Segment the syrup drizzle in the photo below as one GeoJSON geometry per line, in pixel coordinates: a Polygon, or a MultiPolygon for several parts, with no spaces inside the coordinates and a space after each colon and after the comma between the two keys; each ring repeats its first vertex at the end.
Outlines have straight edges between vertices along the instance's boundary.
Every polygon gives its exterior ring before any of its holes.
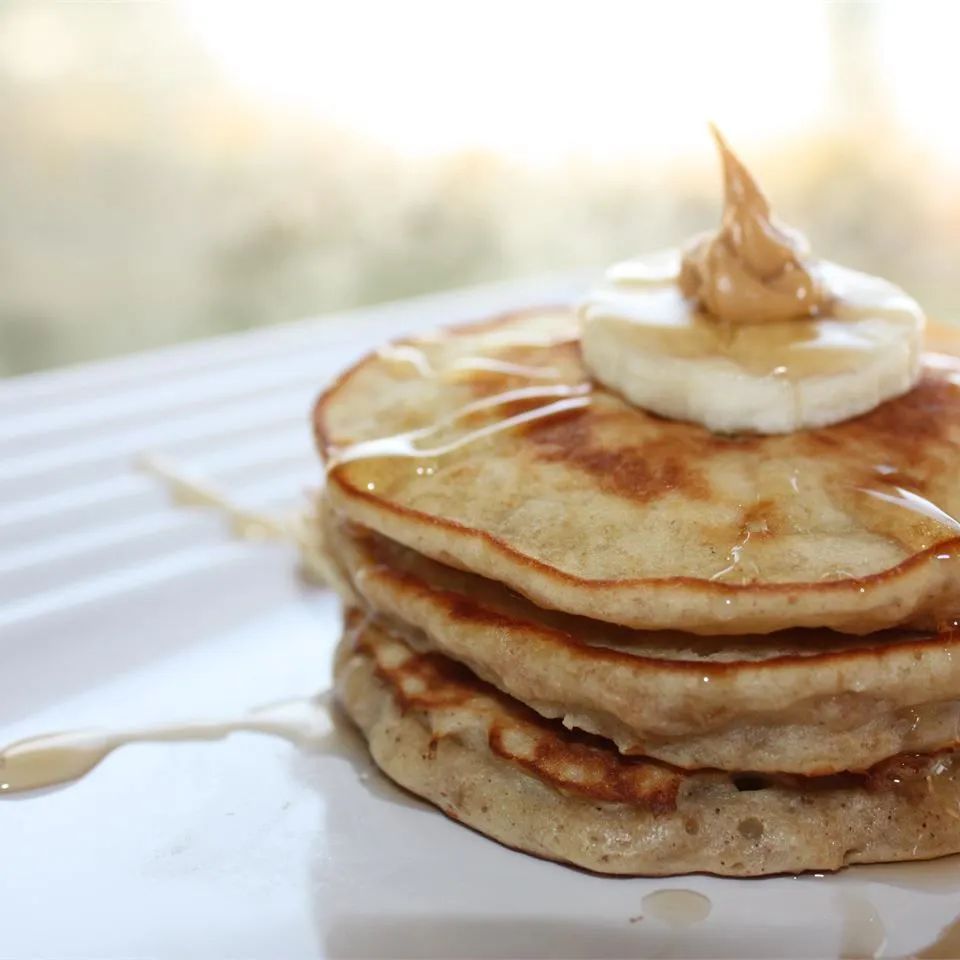
{"type": "Polygon", "coordinates": [[[388,344],[376,350],[376,356],[382,360],[397,364],[407,364],[413,367],[422,378],[429,378],[435,375],[435,371],[428,357],[424,352],[409,344],[388,344]]]}
{"type": "Polygon", "coordinates": [[[64,784],[77,780],[92,770],[117,748],[134,743],[220,740],[236,732],[251,732],[277,736],[299,746],[318,745],[331,735],[333,728],[328,707],[328,694],[288,700],[254,709],[235,718],[191,721],[137,727],[124,730],[85,730],[46,734],[18,741],[0,751],[0,796],[64,784]]]}
{"type": "Polygon", "coordinates": [[[893,486],[894,493],[866,488],[859,488],[862,492],[874,498],[911,511],[950,529],[955,534],[960,532],[960,521],[944,511],[929,500],[913,492],[898,486],[893,486]]]}
{"type": "Polygon", "coordinates": [[[297,541],[299,537],[300,516],[293,514],[286,516],[261,512],[244,508],[206,478],[189,474],[185,469],[162,456],[155,454],[142,454],[137,463],[144,471],[162,480],[165,484],[174,503],[181,506],[214,507],[228,519],[232,534],[240,539],[257,540],[278,540],[297,541]]]}
{"type": "Polygon", "coordinates": [[[496,358],[475,356],[462,358],[455,360],[451,368],[453,374],[463,372],[487,372],[510,376],[519,376],[534,380],[558,380],[561,376],[560,371],[553,367],[546,366],[536,367],[501,360],[496,358]]]}
{"type": "Polygon", "coordinates": [[[403,433],[353,444],[332,453],[327,464],[327,473],[349,462],[382,458],[430,458],[439,457],[490,436],[525,424],[590,406],[592,386],[588,383],[581,384],[523,388],[507,392],[469,404],[428,426],[403,433]],[[433,447],[418,447],[417,441],[427,440],[466,417],[513,402],[558,398],[546,404],[480,427],[433,447]]]}
{"type": "Polygon", "coordinates": [[[239,539],[257,541],[273,540],[291,543],[298,548],[301,560],[300,575],[313,584],[339,587],[339,580],[326,552],[319,525],[307,508],[281,515],[257,511],[240,506],[227,494],[206,478],[196,475],[169,459],[156,454],[143,454],[138,461],[140,468],[161,480],[165,484],[174,504],[185,507],[204,507],[214,509],[226,517],[232,535],[239,539]]]}

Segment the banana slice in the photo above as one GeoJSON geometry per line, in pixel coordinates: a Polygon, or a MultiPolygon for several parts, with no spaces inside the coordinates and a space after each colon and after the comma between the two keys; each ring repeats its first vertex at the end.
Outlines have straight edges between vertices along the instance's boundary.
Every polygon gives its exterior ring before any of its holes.
{"type": "Polygon", "coordinates": [[[832,300],[817,315],[755,324],[731,323],[706,314],[680,292],[681,251],[668,251],[614,266],[581,308],[583,359],[595,378],[638,406],[669,418],[698,422],[718,433],[750,432],[772,434],[824,426],[854,417],[912,388],[918,380],[925,318],[920,306],[901,289],[884,280],[824,261],[816,262],[817,278],[832,300]]]}

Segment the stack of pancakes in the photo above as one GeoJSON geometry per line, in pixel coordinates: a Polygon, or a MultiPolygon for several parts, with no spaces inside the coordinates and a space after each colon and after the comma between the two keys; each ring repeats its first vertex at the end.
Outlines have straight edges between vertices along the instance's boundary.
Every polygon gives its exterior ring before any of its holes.
{"type": "Polygon", "coordinates": [[[960,631],[960,363],[931,353],[921,383],[911,392],[843,425],[781,436],[717,436],[699,426],[655,417],[590,381],[581,361],[574,314],[542,309],[391,345],[359,362],[326,392],[315,409],[315,433],[329,472],[318,524],[348,603],[335,672],[339,700],[366,737],[375,761],[391,778],[455,818],[512,847],[605,873],[662,874],[696,871],[741,875],[833,869],[852,863],[929,858],[960,850],[960,631]]]}

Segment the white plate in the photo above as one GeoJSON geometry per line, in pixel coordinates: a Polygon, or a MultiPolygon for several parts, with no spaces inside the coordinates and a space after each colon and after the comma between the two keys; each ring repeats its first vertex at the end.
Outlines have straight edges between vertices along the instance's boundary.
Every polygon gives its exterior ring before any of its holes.
{"type": "MultiPolygon", "coordinates": [[[[74,786],[0,800],[0,957],[150,957],[585,956],[749,957],[871,955],[886,940],[884,955],[903,956],[929,943],[959,912],[960,863],[848,872],[840,877],[738,881],[696,877],[673,880],[604,879],[514,853],[462,827],[393,787],[371,768],[356,737],[346,730],[331,751],[308,755],[269,737],[238,733],[223,742],[126,746],[74,786]],[[644,896],[661,889],[690,889],[710,897],[711,913],[702,923],[670,926],[644,905],[644,896]]],[[[298,583],[292,550],[232,541],[218,516],[171,507],[160,484],[132,469],[132,458],[143,450],[161,451],[218,479],[248,504],[268,507],[293,502],[318,479],[305,414],[320,384],[361,351],[393,334],[529,302],[557,301],[579,287],[575,279],[479,289],[5,383],[0,392],[0,741],[58,729],[216,716],[325,688],[339,620],[333,597],[298,583]]]]}

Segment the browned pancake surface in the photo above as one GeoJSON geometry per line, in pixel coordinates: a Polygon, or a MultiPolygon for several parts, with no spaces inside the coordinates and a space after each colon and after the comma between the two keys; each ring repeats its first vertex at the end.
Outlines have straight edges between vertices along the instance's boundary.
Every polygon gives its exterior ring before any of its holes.
{"type": "Polygon", "coordinates": [[[669,421],[644,412],[590,382],[580,360],[574,318],[563,312],[536,311],[395,346],[363,361],[342,377],[319,401],[314,418],[318,443],[330,466],[330,497],[352,518],[427,555],[502,581],[540,604],[631,626],[684,629],[700,633],[765,632],[791,626],[826,626],[858,634],[906,623],[931,627],[953,619],[960,606],[960,562],[956,559],[960,522],[960,362],[932,357],[918,388],[862,417],[833,427],[782,436],[719,437],[695,425],[669,421]]]}

